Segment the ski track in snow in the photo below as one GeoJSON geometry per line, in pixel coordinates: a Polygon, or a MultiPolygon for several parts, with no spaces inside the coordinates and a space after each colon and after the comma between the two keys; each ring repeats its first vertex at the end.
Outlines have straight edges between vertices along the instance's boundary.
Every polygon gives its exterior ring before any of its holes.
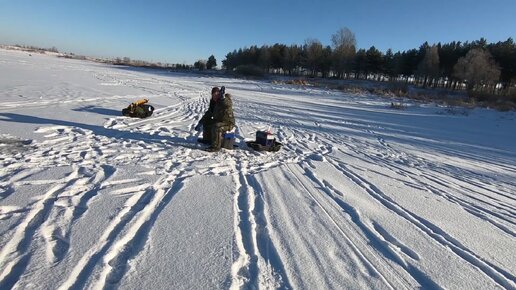
{"type": "MultiPolygon", "coordinates": [[[[164,209],[194,176],[230,176],[233,181],[233,215],[232,266],[223,288],[238,289],[341,288],[343,280],[353,284],[343,286],[385,289],[441,289],[454,288],[453,281],[475,288],[492,287],[516,289],[514,266],[516,226],[516,164],[514,151],[505,160],[496,151],[477,149],[460,151],[455,147],[415,137],[403,126],[396,128],[355,114],[379,100],[365,96],[347,96],[314,88],[273,85],[262,82],[154,74],[59,60],[52,69],[85,72],[102,87],[111,88],[123,87],[135,94],[93,97],[87,92],[65,86],[50,87],[46,98],[35,100],[25,98],[36,91],[34,87],[13,86],[5,91],[6,96],[20,96],[20,100],[0,104],[0,121],[15,125],[16,120],[27,120],[41,125],[34,131],[42,140],[27,145],[9,137],[10,150],[0,150],[0,222],[13,222],[8,226],[3,226],[0,253],[0,289],[23,288],[42,283],[40,287],[58,287],[62,289],[117,289],[126,275],[137,270],[131,261],[145,255],[154,224],[164,209]],[[208,105],[208,93],[212,85],[226,85],[233,95],[238,127],[236,133],[240,149],[209,154],[202,151],[193,128],[208,105]],[[91,125],[36,116],[23,118],[15,109],[34,110],[55,105],[74,108],[103,100],[111,104],[143,97],[168,99],[167,105],[157,107],[151,118],[142,119],[108,116],[103,124],[91,125]],[[402,199],[415,197],[386,189],[385,178],[390,184],[453,208],[509,243],[508,257],[491,256],[473,241],[459,236],[460,231],[449,232],[446,222],[438,221],[402,199]],[[122,204],[112,215],[95,241],[86,248],[74,248],[75,226],[88,216],[99,200],[106,197],[120,199],[122,204]],[[434,254],[448,257],[469,273],[475,273],[475,281],[447,280],[427,265],[434,254]],[[254,131],[271,126],[283,147],[277,154],[253,152],[245,146],[244,140],[253,138],[254,131]],[[294,201],[316,213],[313,223],[322,227],[301,229],[288,201],[294,201]],[[318,253],[307,237],[319,235],[318,228],[330,232],[329,237],[321,233],[321,243],[338,247],[338,254],[318,253]],[[28,271],[45,274],[45,269],[60,268],[61,263],[68,265],[51,284],[33,279],[28,271]],[[264,181],[270,172],[281,172],[294,192],[287,192],[264,181]],[[24,188],[38,188],[23,204],[17,204],[13,198],[24,188]],[[141,168],[132,176],[119,176],[122,169],[136,164],[141,168]],[[342,263],[356,267],[353,274],[344,268],[326,269],[333,264],[342,263]],[[51,179],[45,173],[58,168],[69,168],[61,175],[51,179]],[[410,236],[426,237],[425,247],[412,242],[410,236]],[[396,228],[397,222],[407,225],[406,234],[396,228]],[[356,200],[357,196],[372,203],[369,207],[356,200]],[[307,265],[298,262],[296,255],[306,257],[307,265]]],[[[372,106],[372,110],[388,110],[372,106]]]]}

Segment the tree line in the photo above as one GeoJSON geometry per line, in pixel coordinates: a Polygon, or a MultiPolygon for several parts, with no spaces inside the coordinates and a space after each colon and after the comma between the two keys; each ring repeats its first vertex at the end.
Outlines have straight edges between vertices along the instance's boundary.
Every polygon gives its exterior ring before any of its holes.
{"type": "Polygon", "coordinates": [[[194,67],[199,70],[203,70],[207,69],[209,70],[213,69],[217,66],[217,62],[215,57],[213,56],[215,55],[211,55],[208,59],[209,60],[199,60],[194,63],[194,67]]]}
{"type": "Polygon", "coordinates": [[[118,57],[114,59],[110,60],[103,61],[103,62],[115,65],[119,65],[137,67],[151,68],[164,69],[187,70],[191,70],[195,69],[200,70],[209,70],[213,69],[217,66],[217,62],[213,54],[206,60],[200,60],[196,61],[193,65],[187,64],[178,64],[180,63],[173,64],[158,62],[152,62],[141,60],[135,60],[128,57],[124,57],[122,58],[118,57]]]}
{"type": "Polygon", "coordinates": [[[58,49],[56,47],[46,48],[39,47],[28,45],[24,45],[16,44],[11,47],[14,47],[24,51],[31,52],[43,53],[48,52],[59,53],[58,49]]]}
{"type": "Polygon", "coordinates": [[[368,49],[357,49],[355,34],[347,28],[342,28],[332,35],[331,45],[323,45],[318,39],[307,39],[303,45],[288,45],[277,43],[273,45],[254,46],[241,48],[227,54],[226,59],[222,61],[224,69],[231,70],[247,69],[251,68],[267,73],[328,78],[347,79],[365,79],[401,81],[427,87],[443,87],[453,89],[484,90],[502,91],[516,84],[516,45],[512,38],[494,43],[489,43],[484,38],[470,42],[455,41],[448,43],[429,44],[427,41],[418,48],[395,52],[389,48],[385,53],[372,46],[368,49]]]}

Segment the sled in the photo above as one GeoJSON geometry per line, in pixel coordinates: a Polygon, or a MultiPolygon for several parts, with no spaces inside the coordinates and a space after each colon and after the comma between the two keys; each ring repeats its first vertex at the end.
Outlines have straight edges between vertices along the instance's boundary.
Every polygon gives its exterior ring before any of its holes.
{"type": "Polygon", "coordinates": [[[256,151],[261,152],[277,152],[281,149],[282,145],[282,144],[274,140],[270,145],[263,145],[255,141],[248,141],[246,142],[247,146],[251,148],[256,151]]]}
{"type": "Polygon", "coordinates": [[[256,134],[256,141],[248,141],[246,142],[247,146],[251,148],[256,151],[263,152],[263,151],[270,152],[276,152],[280,150],[282,146],[282,144],[281,143],[276,141],[275,137],[269,132],[263,131],[257,131],[256,134]]]}

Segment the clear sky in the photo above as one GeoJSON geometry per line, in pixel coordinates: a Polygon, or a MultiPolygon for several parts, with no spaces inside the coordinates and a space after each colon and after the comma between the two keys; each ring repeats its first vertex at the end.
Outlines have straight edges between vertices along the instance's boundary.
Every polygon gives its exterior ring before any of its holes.
{"type": "Polygon", "coordinates": [[[181,1],[149,0],[145,1],[99,0],[31,0],[0,0],[0,44],[22,44],[49,47],[55,46],[62,51],[95,56],[120,57],[175,63],[192,63],[199,59],[206,59],[213,53],[219,65],[229,51],[246,46],[280,43],[287,44],[303,44],[308,37],[318,39],[325,45],[329,45],[332,34],[342,27],[348,27],[356,34],[358,48],[368,48],[373,45],[383,51],[391,48],[396,51],[419,47],[425,40],[430,43],[473,40],[484,37],[490,42],[505,40],[510,37],[516,38],[516,0],[390,0],[357,0],[353,1],[323,0],[316,1],[306,0],[295,1],[267,0],[185,0],[181,1]]]}

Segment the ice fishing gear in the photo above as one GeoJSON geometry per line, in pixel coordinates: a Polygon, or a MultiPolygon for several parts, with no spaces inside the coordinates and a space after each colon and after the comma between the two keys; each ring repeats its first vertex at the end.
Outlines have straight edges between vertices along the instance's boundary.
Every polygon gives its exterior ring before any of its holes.
{"type": "Polygon", "coordinates": [[[145,99],[138,100],[132,103],[126,108],[122,109],[122,115],[124,116],[142,118],[146,118],[152,115],[154,110],[154,106],[147,104],[149,100],[145,98],[145,99]]]}
{"type": "Polygon", "coordinates": [[[145,98],[134,102],[132,103],[137,106],[139,105],[142,105],[148,103],[148,99],[145,98]]]}
{"type": "Polygon", "coordinates": [[[246,144],[251,148],[257,151],[261,151],[276,152],[280,150],[282,146],[282,144],[276,141],[276,139],[273,134],[269,131],[257,131],[256,134],[256,140],[254,141],[247,141],[246,144]]]}
{"type": "Polygon", "coordinates": [[[230,150],[234,149],[235,145],[235,134],[233,129],[232,131],[228,131],[224,133],[222,137],[223,137],[221,147],[226,149],[230,149],[230,150]]]}

